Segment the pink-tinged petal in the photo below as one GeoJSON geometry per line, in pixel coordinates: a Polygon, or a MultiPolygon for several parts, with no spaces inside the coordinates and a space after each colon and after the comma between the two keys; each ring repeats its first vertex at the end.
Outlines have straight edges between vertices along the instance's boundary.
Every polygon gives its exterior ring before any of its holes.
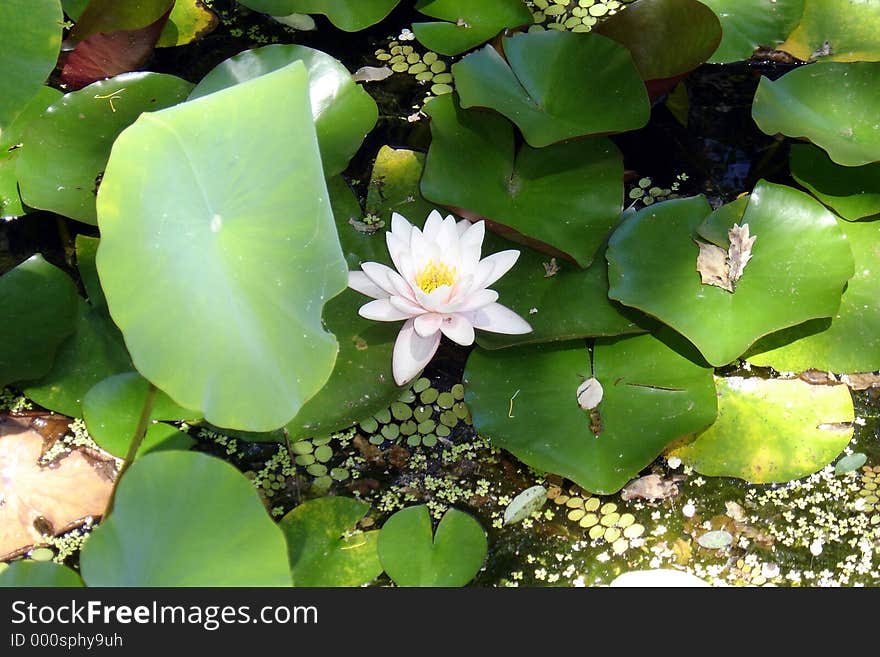
{"type": "Polygon", "coordinates": [[[416,333],[414,327],[414,320],[410,319],[402,327],[395,342],[393,351],[392,366],[393,375],[397,385],[403,385],[416,377],[424,368],[435,354],[439,345],[441,334],[438,332],[429,337],[423,338],[416,333]]]}
{"type": "Polygon", "coordinates": [[[436,239],[436,234],[443,222],[443,216],[436,210],[432,210],[429,214],[424,225],[423,234],[426,239],[432,241],[436,239]]]}
{"type": "Polygon", "coordinates": [[[448,285],[441,285],[428,294],[418,288],[415,289],[416,297],[418,304],[427,311],[434,312],[445,312],[450,303],[453,298],[453,287],[448,285]]]}
{"type": "Polygon", "coordinates": [[[356,291],[375,299],[386,298],[390,296],[385,290],[374,284],[367,275],[360,271],[350,271],[349,274],[348,286],[356,291]]]}
{"type": "Polygon", "coordinates": [[[392,306],[402,313],[406,313],[406,317],[413,317],[424,313],[426,309],[404,298],[397,296],[392,296],[388,299],[392,306]]]}
{"type": "Polygon", "coordinates": [[[413,227],[406,218],[395,212],[392,213],[391,232],[392,233],[405,244],[409,243],[411,232],[413,227]]]}
{"type": "Polygon", "coordinates": [[[472,324],[463,315],[454,314],[444,316],[440,329],[443,334],[453,341],[461,345],[466,346],[473,344],[475,336],[472,324]]]}
{"type": "Polygon", "coordinates": [[[501,304],[493,303],[478,310],[467,314],[467,317],[475,328],[503,334],[522,334],[531,332],[531,326],[517,314],[501,304]]]}
{"type": "Polygon", "coordinates": [[[393,276],[389,275],[390,282],[397,296],[404,298],[411,302],[416,303],[415,293],[413,291],[413,287],[401,276],[395,272],[393,276]]]}
{"type": "Polygon", "coordinates": [[[397,321],[405,319],[409,319],[412,315],[401,311],[396,308],[390,303],[390,299],[377,299],[361,306],[358,311],[359,315],[367,319],[379,321],[397,321]]]}
{"type": "Polygon", "coordinates": [[[449,310],[457,312],[467,312],[476,311],[497,301],[499,295],[495,290],[479,289],[463,297],[457,297],[455,303],[449,304],[449,310]]]}
{"type": "Polygon", "coordinates": [[[361,268],[366,275],[371,279],[373,283],[387,292],[389,296],[395,292],[390,281],[389,274],[394,273],[392,269],[383,264],[372,262],[365,262],[361,264],[361,268]]]}
{"type": "Polygon", "coordinates": [[[490,286],[511,269],[517,261],[521,252],[517,250],[505,250],[488,256],[478,263],[474,277],[474,287],[484,288],[490,286]]]}
{"type": "Polygon", "coordinates": [[[416,333],[423,337],[428,337],[440,331],[443,319],[442,315],[434,313],[425,313],[414,318],[414,326],[416,333]]]}

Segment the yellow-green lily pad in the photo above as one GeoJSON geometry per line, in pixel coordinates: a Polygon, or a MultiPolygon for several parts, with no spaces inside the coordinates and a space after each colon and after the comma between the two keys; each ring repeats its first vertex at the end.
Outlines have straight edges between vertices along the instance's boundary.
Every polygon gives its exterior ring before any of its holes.
{"type": "Polygon", "coordinates": [[[722,28],[722,37],[720,45],[710,59],[709,63],[727,63],[749,59],[758,46],[776,47],[783,42],[798,22],[802,14],[805,0],[700,0],[718,15],[722,28]]]}
{"type": "Polygon", "coordinates": [[[803,12],[799,23],[780,48],[803,60],[807,60],[827,42],[832,53],[822,56],[823,60],[844,62],[861,61],[880,61],[880,4],[874,0],[805,0],[803,12]]]}

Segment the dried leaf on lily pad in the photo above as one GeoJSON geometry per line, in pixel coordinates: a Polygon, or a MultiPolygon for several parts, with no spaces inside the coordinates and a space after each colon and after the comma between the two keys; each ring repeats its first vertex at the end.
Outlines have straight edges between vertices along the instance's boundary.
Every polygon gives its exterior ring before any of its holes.
{"type": "Polygon", "coordinates": [[[751,250],[758,236],[750,236],[748,222],[741,226],[738,224],[734,224],[729,231],[728,236],[730,240],[730,245],[728,251],[728,257],[731,283],[735,284],[742,277],[745,268],[751,258],[751,250]]]}
{"type": "Polygon", "coordinates": [[[621,491],[621,498],[625,501],[636,499],[659,500],[677,496],[681,492],[677,483],[687,478],[683,475],[673,475],[670,479],[665,479],[657,474],[650,474],[629,482],[621,491]]]}
{"type": "Polygon", "coordinates": [[[105,508],[112,488],[112,480],[103,469],[95,467],[94,460],[80,451],[74,451],[43,467],[39,462],[44,446],[44,437],[19,421],[7,417],[0,419],[0,560],[5,560],[23,552],[33,545],[43,543],[43,534],[48,533],[56,535],[75,527],[87,517],[101,516],[105,508]]]}
{"type": "Polygon", "coordinates": [[[701,276],[701,284],[712,285],[733,293],[736,283],[742,276],[746,266],[751,258],[751,251],[757,236],[749,236],[749,227],[747,223],[742,225],[735,224],[728,231],[729,246],[726,251],[717,245],[695,240],[699,248],[699,252],[697,260],[697,269],[701,276]]]}

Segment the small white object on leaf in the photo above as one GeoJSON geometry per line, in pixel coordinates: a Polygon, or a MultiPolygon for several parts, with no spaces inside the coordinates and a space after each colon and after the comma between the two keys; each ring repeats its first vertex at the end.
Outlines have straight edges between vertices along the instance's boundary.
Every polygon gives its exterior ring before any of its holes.
{"type": "Polygon", "coordinates": [[[378,67],[368,66],[363,66],[352,75],[355,82],[375,82],[384,80],[392,75],[393,71],[387,66],[378,67]]]}
{"type": "Polygon", "coordinates": [[[301,31],[313,31],[317,29],[314,19],[308,14],[294,13],[287,16],[273,16],[272,18],[276,21],[293,29],[301,31]]]}
{"type": "Polygon", "coordinates": [[[510,525],[521,521],[529,517],[533,513],[543,507],[547,500],[547,489],[541,485],[535,485],[519,493],[509,504],[505,510],[503,518],[504,525],[510,525]]]}
{"type": "Polygon", "coordinates": [[[697,543],[703,548],[715,550],[724,548],[730,546],[733,541],[733,536],[728,532],[724,530],[713,530],[700,535],[697,539],[697,543]]]}
{"type": "Polygon", "coordinates": [[[474,328],[505,334],[523,334],[532,331],[531,326],[516,313],[497,302],[498,293],[487,288],[509,271],[519,257],[519,250],[506,250],[481,259],[481,250],[485,232],[485,222],[456,221],[450,214],[444,219],[435,209],[429,215],[422,230],[413,226],[401,215],[392,213],[391,231],[386,233],[387,246],[396,270],[379,263],[363,262],[360,271],[349,272],[349,287],[375,299],[358,309],[362,317],[379,321],[405,321],[395,342],[392,359],[392,370],[395,382],[402,386],[416,377],[436,353],[442,335],[465,347],[474,342],[474,328]]]}
{"type": "Polygon", "coordinates": [[[733,293],[737,282],[743,275],[745,268],[752,256],[751,251],[758,236],[750,236],[748,223],[741,225],[736,224],[728,230],[729,247],[726,251],[717,245],[695,240],[699,248],[696,267],[701,277],[701,284],[712,285],[733,293]]]}
{"type": "Polygon", "coordinates": [[[596,378],[589,378],[582,382],[578,387],[576,392],[576,396],[578,404],[583,410],[588,411],[596,408],[602,400],[604,392],[602,386],[596,378]]]}

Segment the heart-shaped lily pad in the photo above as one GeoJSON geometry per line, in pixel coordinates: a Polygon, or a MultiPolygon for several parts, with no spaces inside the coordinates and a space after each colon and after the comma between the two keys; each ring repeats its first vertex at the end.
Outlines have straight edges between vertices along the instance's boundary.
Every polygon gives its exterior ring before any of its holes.
{"type": "Polygon", "coordinates": [[[842,166],[834,163],[822,149],[809,144],[795,144],[791,146],[790,159],[790,168],[793,178],[844,219],[852,221],[880,213],[880,163],[867,164],[860,167],[842,166]]]}
{"type": "Polygon", "coordinates": [[[516,35],[502,39],[504,55],[490,45],[466,57],[452,67],[462,107],[482,107],[494,109],[515,123],[530,146],[538,148],[573,137],[626,131],[643,127],[649,118],[649,102],[642,80],[627,49],[611,39],[594,33],[580,34],[550,30],[516,35]],[[594,65],[601,60],[602,66],[594,65]]]}
{"type": "Polygon", "coordinates": [[[519,246],[488,232],[484,244],[484,253],[491,253],[516,247],[521,253],[515,266],[492,286],[506,305],[530,323],[532,332],[521,335],[508,335],[478,331],[477,342],[480,346],[492,349],[509,346],[588,337],[607,336],[644,332],[633,320],[639,314],[608,299],[607,265],[600,258],[585,270],[564,259],[555,258],[526,247],[519,246]]]}
{"type": "Polygon", "coordinates": [[[232,466],[216,458],[193,452],[166,451],[148,454],[134,462],[119,483],[112,513],[93,533],[80,554],[81,574],[89,586],[137,587],[152,586],[201,587],[236,586],[291,586],[291,580],[284,534],[269,516],[252,484],[232,466]]]}
{"type": "Polygon", "coordinates": [[[370,504],[353,499],[342,497],[323,497],[303,503],[291,511],[281,520],[280,525],[286,536],[290,563],[294,586],[351,587],[364,585],[375,579],[383,570],[377,551],[378,530],[348,534],[370,510],[370,504]]]}
{"type": "Polygon", "coordinates": [[[694,364],[651,335],[596,341],[592,370],[586,343],[578,341],[530,346],[491,352],[476,349],[471,353],[465,370],[466,397],[477,431],[530,466],[567,477],[591,492],[606,494],[616,492],[649,463],[673,440],[709,426],[716,416],[715,393],[711,369],[694,364]],[[578,405],[577,390],[584,380],[593,376],[604,387],[603,399],[593,414],[578,405]]]}
{"type": "Polygon", "coordinates": [[[803,371],[810,368],[841,373],[866,372],[880,369],[880,267],[880,222],[840,222],[840,227],[847,239],[855,258],[855,274],[848,283],[842,297],[839,309],[832,321],[815,320],[768,336],[757,343],[748,357],[749,362],[761,366],[771,366],[780,371],[803,371]]]}
{"type": "Polygon", "coordinates": [[[302,61],[176,107],[143,115],[116,140],[98,196],[98,217],[102,236],[96,262],[111,314],[123,332],[137,370],[184,407],[199,410],[215,425],[252,431],[268,431],[286,424],[327,381],[339,350],[335,338],[324,330],[320,319],[324,303],[347,287],[347,271],[334,227],[308,101],[308,73],[302,61]],[[267,112],[266,107],[285,107],[283,112],[267,112]]]}
{"type": "Polygon", "coordinates": [[[872,1],[832,0],[805,0],[802,18],[785,43],[778,47],[805,61],[826,42],[830,45],[831,53],[822,57],[827,60],[844,62],[861,61],[880,61],[880,4],[872,1]]]}
{"type": "Polygon", "coordinates": [[[775,81],[762,77],[752,107],[752,116],[760,129],[770,135],[781,133],[790,137],[804,137],[826,150],[833,161],[843,166],[858,166],[880,160],[880,123],[876,119],[880,111],[880,62],[835,63],[831,62],[799,67],[775,81]]]}
{"type": "Polygon", "coordinates": [[[476,520],[468,514],[456,509],[449,509],[439,523],[433,534],[431,517],[425,504],[401,509],[386,521],[379,534],[378,545],[379,556],[384,569],[397,585],[409,587],[456,587],[465,585],[477,574],[488,552],[485,532],[476,520]]]}
{"type": "Polygon", "coordinates": [[[78,295],[72,280],[62,271],[49,263],[40,255],[35,255],[0,277],[0,298],[3,320],[0,324],[0,387],[15,381],[38,378],[48,373],[52,365],[59,346],[76,328],[77,303],[78,295]]]}
{"type": "Polygon", "coordinates": [[[297,61],[302,61],[308,72],[309,97],[325,173],[329,176],[339,173],[345,169],[350,159],[360,146],[365,136],[375,125],[378,115],[377,105],[363,88],[355,84],[349,71],[339,61],[323,52],[305,46],[277,44],[243,52],[221,63],[206,75],[193,91],[190,98],[195,99],[275,71],[297,61]]]}
{"type": "MultiPolygon", "coordinates": [[[[99,382],[89,390],[82,402],[83,417],[89,432],[93,439],[104,449],[118,457],[125,457],[134,434],[148,393],[149,383],[135,371],[112,376],[99,382]]],[[[180,407],[161,391],[156,391],[150,414],[150,420],[190,420],[198,418],[198,413],[180,407]]],[[[153,441],[145,441],[138,454],[142,454],[157,446],[153,441]]],[[[169,437],[176,437],[174,433],[169,437]]]]}
{"type": "Polygon", "coordinates": [[[242,0],[240,4],[260,12],[276,16],[288,16],[292,14],[324,14],[337,27],[345,31],[352,32],[360,31],[384,19],[401,0],[242,0]]]}
{"type": "Polygon", "coordinates": [[[420,0],[416,4],[416,9],[421,13],[444,22],[413,23],[413,31],[420,43],[431,50],[446,55],[456,55],[466,51],[491,39],[504,29],[528,25],[532,23],[532,15],[521,0],[420,0]]]}
{"type": "Polygon", "coordinates": [[[61,46],[63,16],[59,0],[4,0],[0,5],[0,41],[3,45],[0,55],[0,77],[3,81],[3,92],[0,96],[0,133],[8,128],[17,115],[38,91],[55,66],[61,46]]]}
{"type": "Polygon", "coordinates": [[[84,586],[81,578],[76,572],[65,566],[52,562],[18,561],[11,564],[0,576],[0,588],[76,588],[84,586]]]}
{"type": "Polygon", "coordinates": [[[718,15],[722,28],[722,38],[719,46],[709,61],[711,63],[727,63],[749,59],[758,46],[775,47],[782,43],[797,24],[802,14],[805,0],[700,0],[718,15]]]}
{"type": "Polygon", "coordinates": [[[15,165],[21,152],[23,143],[22,136],[26,131],[29,124],[40,116],[46,108],[58,100],[62,94],[58,91],[49,87],[41,87],[37,93],[27,102],[12,122],[0,130],[0,219],[20,216],[25,213],[18,188],[18,176],[15,165]]]}
{"type": "Polygon", "coordinates": [[[808,194],[786,187],[761,181],[755,188],[740,221],[757,238],[742,276],[733,293],[719,287],[703,284],[696,265],[700,250],[694,240],[696,233],[717,234],[719,223],[725,231],[733,226],[730,212],[720,211],[709,215],[710,208],[703,197],[674,200],[651,206],[627,218],[611,237],[606,255],[609,263],[610,297],[654,316],[683,335],[697,347],[709,363],[716,366],[725,365],[744,353],[758,338],[811,319],[835,315],[845,283],[854,274],[851,250],[833,215],[808,194]]]}
{"type": "MultiPolygon", "coordinates": [[[[683,74],[706,62],[715,51],[721,41],[722,33],[721,23],[713,11],[703,3],[696,0],[639,0],[602,22],[594,31],[611,38],[626,47],[631,53],[637,68],[643,80],[669,78],[683,74]]],[[[618,109],[616,100],[609,110],[618,109]]]]}
{"type": "Polygon", "coordinates": [[[800,380],[773,380],[733,377],[717,381],[719,405],[717,421],[692,442],[671,452],[700,473],[711,476],[734,476],[756,483],[782,482],[808,475],[821,469],[839,455],[852,436],[854,413],[850,394],[846,385],[828,386],[812,386],[800,380]]]}
{"type": "Polygon", "coordinates": [[[51,211],[91,224],[97,223],[95,205],[96,193],[113,144],[118,135],[143,112],[165,108],[185,100],[192,87],[191,83],[171,75],[138,72],[123,74],[110,79],[94,83],[80,90],[67,94],[45,111],[40,118],[31,122],[23,138],[25,142],[17,166],[22,198],[30,206],[51,211]]]}
{"type": "Polygon", "coordinates": [[[524,145],[516,152],[513,126],[499,115],[481,111],[469,111],[458,107],[451,94],[433,99],[425,108],[431,117],[432,140],[421,184],[421,192],[427,199],[448,207],[459,208],[512,228],[524,236],[547,244],[571,256],[582,267],[589,266],[608,233],[618,220],[622,204],[622,160],[617,148],[606,138],[585,139],[537,149],[524,145]]]}

